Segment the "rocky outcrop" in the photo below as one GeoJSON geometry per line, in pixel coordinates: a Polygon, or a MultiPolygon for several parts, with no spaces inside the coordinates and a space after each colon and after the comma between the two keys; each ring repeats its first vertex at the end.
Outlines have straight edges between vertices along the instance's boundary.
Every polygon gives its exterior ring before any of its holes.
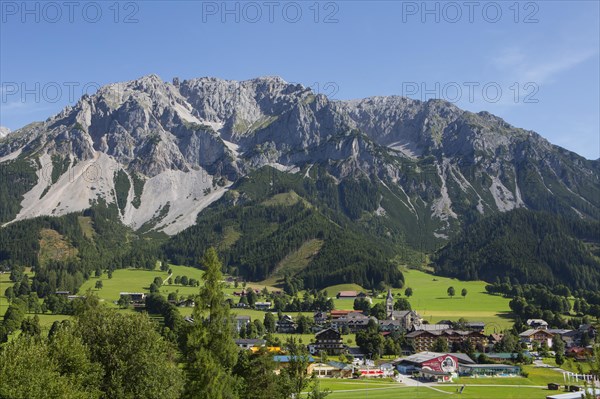
{"type": "Polygon", "coordinates": [[[293,173],[306,170],[315,164],[321,165],[337,180],[366,175],[398,199],[398,206],[405,207],[403,213],[423,222],[424,217],[433,221],[429,232],[438,237],[448,236],[472,212],[482,214],[524,207],[569,213],[584,217],[597,217],[600,209],[600,167],[598,161],[591,161],[549,143],[536,133],[519,129],[486,112],[470,113],[441,100],[419,101],[396,96],[347,101],[333,101],[300,85],[287,83],[278,77],[268,77],[239,82],[210,78],[165,82],[154,74],[130,82],[110,84],[46,121],[29,125],[5,137],[0,144],[0,162],[10,162],[19,157],[50,162],[50,171],[58,167],[57,159],[67,160],[52,181],[40,181],[36,190],[38,198],[26,197],[17,220],[44,214],[59,214],[87,208],[97,195],[111,203],[116,201],[114,174],[121,169],[144,190],[143,194],[133,192],[133,183],[128,198],[141,197],[141,205],[122,209],[123,222],[136,228],[152,221],[154,228],[173,233],[194,223],[196,214],[219,197],[228,186],[253,170],[268,165],[293,173]],[[85,176],[85,170],[68,171],[100,160],[103,168],[101,184],[79,181],[72,176],[85,176]],[[150,199],[147,194],[151,188],[154,197],[150,199]],[[70,179],[55,177],[70,174],[70,179]],[[62,198],[67,191],[72,198],[62,198]]]}

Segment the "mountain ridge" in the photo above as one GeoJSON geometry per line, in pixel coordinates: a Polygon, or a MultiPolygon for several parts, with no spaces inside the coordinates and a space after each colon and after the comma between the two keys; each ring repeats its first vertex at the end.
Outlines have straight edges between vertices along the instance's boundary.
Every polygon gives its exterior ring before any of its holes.
{"type": "MultiPolygon", "coordinates": [[[[44,215],[61,215],[85,209],[100,198],[111,204],[119,204],[121,221],[136,230],[144,226],[173,235],[194,224],[199,213],[219,198],[239,179],[266,165],[290,173],[304,173],[309,178],[311,165],[320,164],[337,182],[365,175],[389,193],[388,207],[402,207],[403,219],[408,215],[432,240],[449,238],[468,219],[518,208],[545,209],[585,218],[597,217],[600,209],[600,164],[552,144],[534,132],[517,128],[487,112],[471,113],[441,100],[420,101],[398,96],[333,101],[300,85],[287,83],[279,77],[262,77],[239,82],[207,77],[166,83],[153,74],[135,80],[107,85],[45,121],[33,123],[12,133],[0,142],[0,165],[22,162],[21,171],[37,184],[17,190],[3,186],[12,198],[23,199],[12,207],[20,209],[1,218],[4,223],[44,215]]],[[[396,219],[389,224],[406,223],[396,219]]]]}

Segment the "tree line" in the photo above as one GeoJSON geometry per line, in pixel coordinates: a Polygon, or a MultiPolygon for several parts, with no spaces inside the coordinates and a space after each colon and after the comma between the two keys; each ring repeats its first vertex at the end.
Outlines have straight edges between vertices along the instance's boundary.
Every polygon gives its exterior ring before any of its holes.
{"type": "Polygon", "coordinates": [[[47,336],[43,335],[35,316],[22,323],[22,333],[0,347],[0,397],[36,399],[40,398],[149,398],[248,399],[252,398],[279,399],[298,397],[304,391],[310,399],[322,399],[327,395],[308,374],[308,354],[304,346],[293,340],[286,342],[284,347],[290,359],[286,367],[281,368],[278,375],[272,371],[280,367],[274,362],[272,354],[263,350],[254,354],[238,350],[234,340],[237,335],[232,316],[224,295],[220,262],[214,249],[208,249],[203,258],[205,284],[200,288],[193,314],[193,323],[184,322],[175,308],[159,294],[149,294],[147,303],[148,311],[163,315],[164,325],[158,325],[144,313],[120,313],[101,304],[93,294],[75,301],[74,319],[55,323],[47,336]]]}

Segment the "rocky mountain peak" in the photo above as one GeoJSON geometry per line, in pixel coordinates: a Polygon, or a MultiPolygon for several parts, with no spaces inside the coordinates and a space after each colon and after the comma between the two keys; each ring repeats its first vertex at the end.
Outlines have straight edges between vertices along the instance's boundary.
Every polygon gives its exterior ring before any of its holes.
{"type": "Polygon", "coordinates": [[[3,138],[7,136],[11,133],[11,130],[9,128],[2,126],[0,126],[0,138],[3,138]]]}
{"type": "Polygon", "coordinates": [[[112,171],[99,183],[70,187],[71,191],[83,190],[76,199],[64,199],[61,178],[49,186],[41,184],[25,195],[18,219],[45,214],[59,214],[86,208],[98,195],[108,202],[116,202],[115,174],[119,169],[126,173],[132,188],[134,179],[145,182],[142,194],[130,192],[121,211],[124,223],[138,227],[153,219],[157,228],[172,233],[193,224],[197,213],[217,199],[238,179],[266,165],[290,172],[308,170],[317,163],[338,182],[364,175],[391,193],[399,202],[391,206],[403,208],[404,213],[420,220],[426,215],[436,221],[430,229],[442,238],[458,227],[465,214],[504,211],[517,207],[550,208],[587,217],[596,214],[599,208],[600,186],[598,161],[590,161],[552,145],[535,133],[519,129],[487,112],[471,113],[443,100],[420,101],[398,96],[379,96],[347,101],[333,101],[299,84],[291,84],[279,77],[263,77],[242,81],[235,81],[209,77],[165,82],[156,75],[148,75],[132,81],[109,84],[48,120],[20,129],[0,144],[0,164],[22,157],[41,163],[50,162],[53,169],[58,159],[77,169],[91,162],[101,162],[112,171]],[[140,196],[138,208],[131,205],[134,195],[140,196]],[[157,214],[167,213],[158,223],[157,214]]]}

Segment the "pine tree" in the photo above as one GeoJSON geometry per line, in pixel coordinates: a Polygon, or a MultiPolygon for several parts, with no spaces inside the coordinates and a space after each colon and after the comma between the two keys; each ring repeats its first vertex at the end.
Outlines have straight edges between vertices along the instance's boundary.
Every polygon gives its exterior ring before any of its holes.
{"type": "Polygon", "coordinates": [[[194,324],[188,336],[188,341],[186,353],[187,359],[186,369],[188,380],[186,386],[184,397],[197,399],[232,399],[238,397],[236,390],[237,382],[232,373],[233,368],[237,361],[237,347],[234,341],[234,329],[229,307],[225,304],[222,282],[221,263],[214,248],[209,248],[204,255],[202,263],[205,269],[203,277],[205,284],[200,289],[199,297],[193,312],[194,324]]]}

